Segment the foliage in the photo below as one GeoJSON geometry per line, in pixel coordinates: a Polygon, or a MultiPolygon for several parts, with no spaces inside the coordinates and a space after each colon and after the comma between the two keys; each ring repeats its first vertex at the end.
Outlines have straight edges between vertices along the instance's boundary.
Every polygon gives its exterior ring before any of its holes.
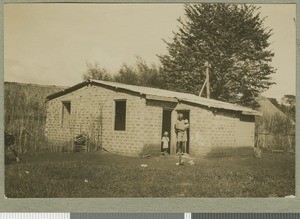
{"type": "Polygon", "coordinates": [[[283,105],[287,105],[291,107],[295,107],[296,103],[296,99],[295,95],[284,95],[284,97],[282,99],[282,103],[283,105]]]}
{"type": "Polygon", "coordinates": [[[294,128],[295,126],[292,121],[288,116],[284,116],[278,113],[270,115],[264,115],[261,117],[257,117],[256,122],[256,130],[259,132],[269,133],[276,134],[289,134],[293,135],[294,133],[294,128]]]}
{"type": "Polygon", "coordinates": [[[111,72],[110,74],[105,68],[101,68],[98,63],[93,64],[95,65],[89,64],[87,66],[88,68],[86,73],[83,75],[83,79],[91,79],[89,78],[110,81],[114,81],[127,84],[134,85],[153,87],[161,87],[161,79],[160,74],[161,76],[160,68],[154,64],[148,65],[145,60],[138,56],[134,65],[129,65],[125,63],[121,66],[117,74],[113,76],[111,72]]]}
{"type": "Polygon", "coordinates": [[[123,64],[120,69],[118,73],[114,78],[115,81],[122,83],[134,85],[138,85],[139,83],[138,75],[136,71],[133,67],[126,65],[128,64],[123,64]]]}
{"type": "Polygon", "coordinates": [[[135,65],[131,66],[124,64],[122,66],[118,73],[114,78],[115,81],[122,83],[134,85],[153,87],[161,87],[161,80],[159,68],[154,64],[153,64],[149,66],[146,62],[145,60],[138,56],[135,65]]]}
{"type": "Polygon", "coordinates": [[[291,117],[283,110],[284,105],[278,103],[277,98],[265,98],[261,96],[258,100],[260,106],[259,110],[262,114],[261,116],[257,116],[255,120],[256,140],[256,145],[263,148],[268,149],[278,149],[283,150],[286,152],[294,151],[295,145],[295,123],[291,117]]]}
{"type": "Polygon", "coordinates": [[[283,99],[282,97],[281,110],[285,113],[289,116],[289,117],[295,121],[296,100],[296,99],[295,95],[284,95],[283,99]]]}
{"type": "Polygon", "coordinates": [[[59,91],[64,89],[65,87],[50,86],[46,86],[30,84],[24,84],[9,82],[4,82],[4,117],[5,121],[4,124],[5,130],[14,134],[16,138],[15,146],[17,146],[17,150],[23,153],[42,150],[45,145],[41,144],[45,142],[44,135],[44,128],[46,120],[46,110],[45,97],[51,94],[59,91]]]}
{"type": "Polygon", "coordinates": [[[88,136],[85,134],[79,134],[75,136],[74,139],[74,143],[77,145],[82,145],[86,144],[88,136]]]}
{"type": "Polygon", "coordinates": [[[138,197],[142,198],[147,197],[245,197],[265,197],[276,196],[283,197],[287,195],[295,194],[295,157],[287,155],[266,153],[261,154],[263,159],[253,159],[253,150],[249,148],[242,149],[234,148],[219,156],[211,155],[205,159],[196,159],[194,165],[186,165],[179,167],[174,164],[179,161],[176,157],[153,158],[145,159],[98,153],[56,154],[44,154],[37,156],[24,155],[21,163],[5,166],[5,193],[8,198],[64,198],[68,197],[77,198],[81,197],[88,198],[96,197],[100,198],[109,197],[123,198],[138,197]],[[148,164],[146,168],[141,167],[141,164],[148,164]]]}
{"type": "Polygon", "coordinates": [[[160,55],[159,57],[163,67],[163,80],[168,89],[198,94],[205,79],[205,61],[208,61],[211,65],[210,71],[211,97],[220,100],[255,107],[257,106],[255,99],[261,92],[269,88],[273,83],[270,75],[276,71],[269,63],[274,55],[271,51],[267,50],[269,44],[268,40],[273,31],[263,26],[264,19],[260,18],[259,8],[253,5],[223,4],[213,4],[201,3],[199,4],[185,4],[185,19],[178,18],[180,26],[178,31],[175,33],[171,43],[166,41],[168,51],[168,55],[160,55]]]}
{"type": "Polygon", "coordinates": [[[98,80],[102,80],[111,81],[112,79],[112,77],[110,73],[104,68],[100,67],[98,63],[90,64],[92,63],[87,63],[87,69],[85,73],[83,75],[83,80],[94,79],[98,80]]]}
{"type": "Polygon", "coordinates": [[[281,103],[278,102],[276,98],[268,98],[269,101],[275,106],[288,116],[288,117],[294,121],[295,121],[295,116],[296,100],[295,95],[284,95],[281,100],[281,103]]]}
{"type": "Polygon", "coordinates": [[[160,73],[160,68],[154,64],[148,65],[145,60],[137,56],[135,65],[129,65],[125,63],[121,66],[116,76],[109,72],[104,68],[100,67],[98,63],[92,64],[87,64],[88,69],[87,70],[83,77],[84,80],[91,79],[105,80],[110,81],[114,81],[126,84],[153,87],[161,87],[160,73]]]}
{"type": "Polygon", "coordinates": [[[161,73],[159,68],[154,64],[152,64],[149,66],[146,62],[146,61],[139,57],[137,57],[136,65],[136,69],[139,79],[139,85],[143,86],[156,87],[161,87],[161,80],[160,82],[161,76],[160,78],[161,73]]]}

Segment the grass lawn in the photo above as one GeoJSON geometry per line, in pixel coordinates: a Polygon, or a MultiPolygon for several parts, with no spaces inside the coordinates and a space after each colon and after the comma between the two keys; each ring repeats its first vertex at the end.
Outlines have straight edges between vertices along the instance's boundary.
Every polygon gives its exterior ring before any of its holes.
{"type": "Polygon", "coordinates": [[[251,149],[236,149],[210,155],[206,157],[193,158],[195,165],[176,166],[177,158],[170,156],[166,157],[134,158],[102,153],[53,154],[31,155],[22,155],[22,163],[13,163],[5,166],[5,188],[6,196],[10,198],[32,198],[71,197],[282,197],[295,194],[295,157],[287,154],[275,154],[264,152],[261,159],[253,158],[251,149]],[[147,167],[142,167],[141,164],[147,164],[147,167]]]}

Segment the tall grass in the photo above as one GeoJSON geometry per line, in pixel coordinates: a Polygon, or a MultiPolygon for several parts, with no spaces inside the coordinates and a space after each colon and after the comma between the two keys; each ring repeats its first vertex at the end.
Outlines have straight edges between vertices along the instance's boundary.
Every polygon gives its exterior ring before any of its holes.
{"type": "Polygon", "coordinates": [[[46,96],[64,89],[64,87],[52,86],[48,86],[29,84],[25,84],[10,82],[4,82],[4,98],[5,130],[14,134],[16,138],[15,146],[20,153],[24,153],[37,152],[46,149],[45,141],[44,130],[46,119],[46,106],[45,101],[46,96]]]}
{"type": "Polygon", "coordinates": [[[256,128],[258,132],[262,132],[276,134],[294,134],[294,130],[295,126],[293,121],[287,116],[282,116],[281,114],[277,113],[275,114],[264,115],[261,117],[257,117],[256,122],[256,128]]]}
{"type": "Polygon", "coordinates": [[[267,114],[260,117],[256,118],[256,142],[258,146],[268,149],[278,149],[286,151],[295,151],[295,125],[293,121],[288,116],[284,116],[278,113],[272,114],[267,114]]]}

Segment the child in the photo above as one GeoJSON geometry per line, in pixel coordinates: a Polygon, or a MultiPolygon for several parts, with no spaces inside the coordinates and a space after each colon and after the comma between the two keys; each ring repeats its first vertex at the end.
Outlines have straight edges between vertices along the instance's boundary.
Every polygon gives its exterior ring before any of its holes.
{"type": "Polygon", "coordinates": [[[164,132],[164,136],[162,138],[163,145],[163,149],[164,155],[167,155],[168,154],[167,150],[168,152],[169,145],[169,141],[170,141],[168,136],[168,132],[164,132]]]}
{"type": "Polygon", "coordinates": [[[189,128],[189,123],[188,119],[185,119],[184,122],[185,129],[189,128]]]}

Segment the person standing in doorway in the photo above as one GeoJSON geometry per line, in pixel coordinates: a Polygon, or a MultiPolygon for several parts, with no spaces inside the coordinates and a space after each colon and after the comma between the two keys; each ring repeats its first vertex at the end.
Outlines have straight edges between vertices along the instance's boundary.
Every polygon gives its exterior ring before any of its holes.
{"type": "Polygon", "coordinates": [[[176,153],[181,155],[183,147],[184,136],[185,132],[186,129],[184,120],[183,119],[183,114],[179,112],[177,121],[175,122],[175,126],[174,126],[177,138],[176,151],[176,153]]]}
{"type": "Polygon", "coordinates": [[[168,131],[164,132],[164,136],[162,138],[163,147],[163,151],[164,155],[168,155],[169,144],[169,140],[170,141],[168,136],[168,132],[166,132],[168,131]]]}

